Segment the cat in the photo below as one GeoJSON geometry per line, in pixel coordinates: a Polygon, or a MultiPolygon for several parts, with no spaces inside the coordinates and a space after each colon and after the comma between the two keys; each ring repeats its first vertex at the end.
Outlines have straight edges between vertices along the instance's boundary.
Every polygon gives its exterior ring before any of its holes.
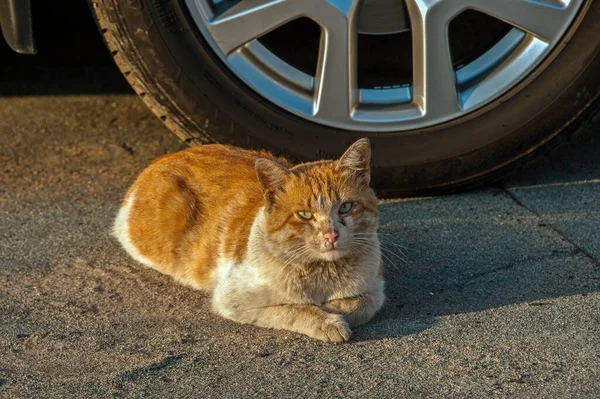
{"type": "Polygon", "coordinates": [[[319,161],[294,166],[284,159],[269,154],[222,145],[203,145],[160,157],[143,171],[126,194],[114,225],[114,234],[128,253],[136,260],[194,288],[212,292],[212,309],[219,315],[237,322],[297,332],[326,342],[342,342],[350,339],[350,328],[368,322],[384,303],[383,267],[378,236],[378,201],[370,185],[370,167],[371,149],[368,139],[360,139],[348,148],[339,160],[319,161]]]}

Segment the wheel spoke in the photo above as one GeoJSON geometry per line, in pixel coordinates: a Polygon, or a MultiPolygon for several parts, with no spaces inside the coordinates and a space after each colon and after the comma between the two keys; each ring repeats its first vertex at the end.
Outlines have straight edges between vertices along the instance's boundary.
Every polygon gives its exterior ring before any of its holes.
{"type": "Polygon", "coordinates": [[[448,37],[448,25],[452,17],[451,8],[438,6],[444,3],[430,0],[410,0],[406,2],[411,22],[413,50],[413,100],[423,110],[427,119],[435,119],[460,110],[456,83],[451,58],[448,37]]]}
{"type": "Polygon", "coordinates": [[[218,47],[227,55],[244,45],[278,27],[303,15],[304,10],[301,1],[293,0],[242,0],[212,21],[207,25],[218,47]]]}
{"type": "Polygon", "coordinates": [[[563,7],[535,0],[475,0],[471,2],[472,8],[495,17],[532,34],[545,42],[550,42],[556,39],[561,35],[565,25],[565,21],[572,16],[568,7],[573,7],[576,2],[574,1],[567,7],[563,7]]]}
{"type": "Polygon", "coordinates": [[[315,80],[314,93],[315,97],[314,114],[321,118],[328,118],[343,121],[350,120],[350,116],[358,99],[358,87],[356,74],[357,68],[356,56],[357,36],[356,7],[359,0],[324,0],[317,17],[322,29],[319,59],[315,80]]]}

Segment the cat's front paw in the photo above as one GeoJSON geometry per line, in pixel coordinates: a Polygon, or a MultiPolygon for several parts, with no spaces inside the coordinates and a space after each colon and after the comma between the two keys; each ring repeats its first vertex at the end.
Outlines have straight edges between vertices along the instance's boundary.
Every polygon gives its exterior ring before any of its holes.
{"type": "Polygon", "coordinates": [[[329,314],[321,325],[317,326],[311,337],[327,342],[341,342],[348,341],[351,335],[351,331],[348,324],[342,315],[338,314],[329,314]]]}
{"type": "Polygon", "coordinates": [[[324,310],[330,313],[345,314],[351,312],[353,309],[352,305],[354,305],[353,298],[349,299],[338,299],[329,301],[322,306],[324,310]]]}

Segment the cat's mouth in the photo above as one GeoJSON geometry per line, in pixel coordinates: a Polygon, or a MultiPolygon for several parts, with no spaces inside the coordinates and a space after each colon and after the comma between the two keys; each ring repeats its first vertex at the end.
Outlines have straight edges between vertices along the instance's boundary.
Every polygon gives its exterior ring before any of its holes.
{"type": "Polygon", "coordinates": [[[330,248],[320,252],[320,257],[325,260],[330,261],[334,261],[339,259],[347,252],[339,248],[330,248]]]}

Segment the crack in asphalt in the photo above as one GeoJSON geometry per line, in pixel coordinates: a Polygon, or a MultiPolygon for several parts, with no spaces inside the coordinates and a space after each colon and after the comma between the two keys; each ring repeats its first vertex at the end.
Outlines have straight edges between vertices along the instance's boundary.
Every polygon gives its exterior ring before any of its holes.
{"type": "Polygon", "coordinates": [[[593,261],[596,267],[600,267],[600,260],[593,256],[592,254],[572,240],[562,232],[558,229],[545,217],[526,205],[512,192],[503,186],[504,185],[499,184],[498,186],[504,194],[519,206],[536,216],[539,220],[544,222],[546,227],[552,230],[568,243],[578,250],[572,254],[581,253],[589,259],[593,261]]]}
{"type": "Polygon", "coordinates": [[[554,252],[551,254],[539,256],[531,256],[517,261],[511,262],[503,266],[498,267],[490,270],[484,271],[478,273],[474,273],[468,276],[467,281],[468,282],[472,280],[487,276],[488,275],[503,271],[506,271],[524,263],[539,261],[564,256],[568,257],[576,255],[581,252],[578,248],[574,250],[569,252],[554,252]]]}

